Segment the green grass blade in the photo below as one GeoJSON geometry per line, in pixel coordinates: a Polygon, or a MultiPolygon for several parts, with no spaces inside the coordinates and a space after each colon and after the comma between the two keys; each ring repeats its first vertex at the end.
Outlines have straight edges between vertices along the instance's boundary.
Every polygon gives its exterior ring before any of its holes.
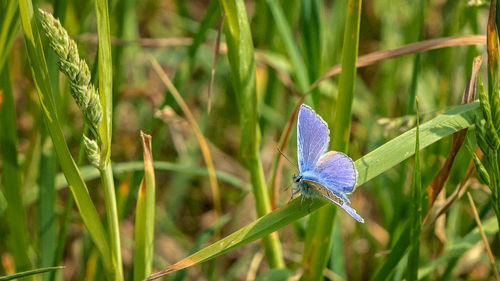
{"type": "Polygon", "coordinates": [[[57,267],[53,267],[41,268],[32,270],[21,272],[14,274],[6,276],[2,276],[0,277],[0,281],[4,281],[16,279],[33,275],[49,272],[64,268],[63,266],[55,266],[57,267]]]}
{"type": "MultiPolygon", "coordinates": [[[[256,73],[253,43],[244,1],[240,0],[221,0],[222,5],[226,15],[224,27],[226,38],[228,52],[228,56],[234,90],[237,94],[236,99],[238,104],[241,129],[241,154],[246,163],[251,175],[251,180],[256,203],[257,214],[260,218],[271,211],[271,207],[269,195],[266,184],[262,164],[259,153],[260,137],[257,120],[258,119],[256,85],[256,73]]],[[[271,267],[283,267],[284,263],[279,238],[276,233],[264,238],[267,259],[271,267]]]]}
{"type": "Polygon", "coordinates": [[[103,116],[100,124],[99,133],[102,140],[101,153],[107,163],[110,157],[110,152],[112,128],[112,93],[113,89],[112,78],[112,62],[111,51],[110,30],[108,4],[108,1],[102,0],[95,0],[95,6],[97,18],[97,22],[99,45],[98,54],[99,58],[98,62],[99,82],[99,90],[100,98],[103,109],[103,116]]]}
{"type": "Polygon", "coordinates": [[[411,190],[411,202],[410,211],[411,217],[410,222],[410,242],[411,244],[407,267],[408,269],[408,280],[413,281],[418,280],[418,270],[420,251],[419,252],[420,244],[420,239],[422,219],[422,205],[421,178],[419,148],[419,109],[418,98],[415,103],[417,108],[416,115],[417,120],[416,131],[416,141],[415,148],[413,180],[411,190]]]}
{"type": "MultiPolygon", "coordinates": [[[[415,142],[415,128],[386,143],[381,147],[371,152],[355,162],[358,173],[358,183],[366,182],[413,155],[415,142]],[[386,156],[391,154],[391,158],[386,156]]],[[[468,104],[457,106],[425,123],[420,126],[420,150],[439,140],[464,128],[467,128],[474,124],[474,116],[480,112],[479,103],[476,101],[468,104]]]]}
{"type": "Polygon", "coordinates": [[[28,0],[20,0],[19,6],[26,47],[32,74],[38,94],[43,116],[53,142],[60,165],[69,184],[83,220],[101,254],[104,267],[109,271],[111,268],[110,252],[107,241],[108,239],[103,227],[96,209],[92,202],[85,184],[75,163],[72,158],[61,130],[54,102],[41,40],[38,24],[33,9],[32,2],[28,0]]]}
{"type": "MultiPolygon", "coordinates": [[[[301,6],[300,21],[304,58],[307,69],[309,81],[315,81],[319,76],[321,72],[322,37],[321,34],[321,13],[320,11],[321,1],[317,0],[301,0],[301,6]]],[[[318,88],[316,88],[311,92],[312,102],[313,100],[312,106],[317,109],[319,107],[320,97],[320,93],[318,88]]]]}
{"type": "MultiPolygon", "coordinates": [[[[208,172],[206,168],[163,161],[154,161],[154,167],[156,171],[169,171],[181,173],[185,173],[189,175],[204,176],[208,176],[208,172]]],[[[136,162],[113,163],[113,174],[117,176],[131,172],[144,171],[144,167],[143,162],[135,161],[136,162]]],[[[240,179],[228,173],[220,171],[216,171],[216,175],[218,179],[241,189],[245,191],[249,191],[250,187],[240,179]]],[[[79,167],[84,180],[87,181],[99,178],[99,171],[94,166],[88,165],[88,166],[79,167]]],[[[56,178],[56,185],[58,189],[68,186],[63,174],[59,174],[56,178]]]]}
{"type": "Polygon", "coordinates": [[[23,205],[21,171],[18,159],[17,127],[16,118],[16,110],[10,78],[9,64],[7,62],[0,70],[0,94],[4,100],[0,104],[0,147],[2,166],[1,181],[4,188],[3,192],[8,203],[6,212],[9,233],[7,246],[14,259],[16,266],[16,270],[23,271],[31,268],[31,263],[28,256],[29,238],[25,209],[23,205]]]}
{"type": "MultiPolygon", "coordinates": [[[[358,51],[361,8],[361,0],[349,0],[345,27],[344,40],[342,55],[342,71],[340,76],[338,96],[335,107],[332,135],[332,139],[330,147],[333,150],[347,153],[349,142],[352,106],[354,95],[354,86],[356,78],[356,63],[358,51]]],[[[301,280],[322,280],[324,268],[326,267],[328,261],[331,244],[331,240],[334,224],[334,219],[338,208],[331,203],[317,212],[312,214],[308,225],[303,257],[303,264],[307,265],[301,280]]]]}
{"type": "Polygon", "coordinates": [[[105,198],[106,212],[108,223],[109,238],[114,276],[114,280],[123,280],[123,270],[119,226],[117,205],[112,170],[110,160],[111,151],[113,96],[113,85],[111,47],[108,0],[95,0],[95,6],[97,18],[97,24],[99,44],[98,52],[99,60],[98,64],[99,80],[99,89],[100,99],[103,110],[103,116],[99,128],[99,134],[102,141],[101,148],[101,160],[104,164],[101,174],[101,179],[103,186],[105,198]]]}
{"type": "MultiPolygon", "coordinates": [[[[56,231],[57,225],[57,216],[55,211],[56,207],[57,191],[55,184],[55,178],[57,166],[56,163],[56,159],[52,142],[49,137],[46,129],[44,127],[43,135],[44,143],[42,145],[39,168],[40,169],[39,200],[39,212],[40,261],[39,266],[45,267],[54,266],[57,243],[63,243],[57,239],[56,231]]],[[[50,274],[48,274],[43,276],[43,280],[50,280],[50,274]]]]}
{"type": "Polygon", "coordinates": [[[2,69],[4,64],[10,53],[10,49],[19,28],[19,23],[20,19],[19,16],[18,1],[14,0],[10,0],[6,1],[2,1],[0,4],[0,9],[4,15],[1,21],[0,26],[0,69],[2,69]]]}
{"type": "Polygon", "coordinates": [[[286,19],[283,11],[279,4],[277,0],[267,0],[267,3],[275,21],[277,30],[279,35],[280,35],[292,64],[297,81],[298,87],[302,93],[306,92],[309,86],[309,81],[307,69],[301,56],[297,46],[294,42],[291,29],[286,19]]]}
{"type": "MultiPolygon", "coordinates": [[[[310,208],[301,206],[301,198],[297,198],[286,205],[262,217],[239,230],[186,258],[158,273],[151,275],[149,281],[168,273],[201,263],[256,240],[278,230],[304,216],[328,203],[320,199],[314,200],[310,208]]],[[[413,155],[415,150],[416,129],[412,129],[388,142],[356,161],[355,166],[359,172],[358,187],[374,177],[384,172],[413,155]]],[[[479,112],[478,102],[458,106],[436,117],[420,126],[419,136],[420,140],[420,149],[423,149],[435,142],[455,132],[474,125],[473,117],[479,112]]],[[[406,250],[407,246],[400,249],[406,250]]]]}
{"type": "Polygon", "coordinates": [[[134,242],[134,280],[137,281],[142,280],[151,274],[153,262],[154,244],[155,203],[155,177],[153,165],[153,160],[151,152],[151,136],[144,134],[141,130],[141,135],[144,152],[144,166],[145,174],[138,193],[136,214],[134,242]]]}

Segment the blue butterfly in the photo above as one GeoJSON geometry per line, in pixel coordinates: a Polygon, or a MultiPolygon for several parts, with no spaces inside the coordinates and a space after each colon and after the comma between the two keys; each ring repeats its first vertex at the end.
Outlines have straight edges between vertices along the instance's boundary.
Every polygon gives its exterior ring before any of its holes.
{"type": "Polygon", "coordinates": [[[350,202],[347,196],[354,191],[357,179],[357,172],[351,158],[344,154],[339,152],[331,151],[324,153],[328,147],[329,143],[329,130],[326,122],[307,105],[302,104],[298,115],[297,128],[297,152],[300,172],[292,177],[295,185],[293,194],[300,192],[304,196],[309,197],[320,196],[325,198],[341,207],[350,215],[359,222],[364,223],[364,219],[356,213],[355,209],[350,206],[350,202]]]}

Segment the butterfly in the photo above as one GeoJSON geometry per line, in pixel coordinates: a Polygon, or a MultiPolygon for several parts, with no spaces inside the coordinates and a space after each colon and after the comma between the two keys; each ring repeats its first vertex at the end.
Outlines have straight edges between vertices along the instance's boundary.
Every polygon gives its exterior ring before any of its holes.
{"type": "Polygon", "coordinates": [[[327,199],[342,208],[350,215],[359,222],[364,223],[364,219],[350,206],[350,202],[347,196],[354,191],[357,179],[357,171],[351,158],[341,152],[331,151],[325,153],[328,147],[330,139],[328,126],[325,121],[308,106],[302,103],[298,116],[297,127],[297,151],[299,167],[299,173],[293,176],[293,180],[295,184],[293,195],[299,192],[306,197],[315,197],[319,196],[327,199]]]}

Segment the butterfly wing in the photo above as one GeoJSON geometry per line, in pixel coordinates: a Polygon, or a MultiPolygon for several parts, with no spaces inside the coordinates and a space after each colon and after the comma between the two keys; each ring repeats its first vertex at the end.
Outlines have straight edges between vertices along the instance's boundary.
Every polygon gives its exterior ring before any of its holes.
{"type": "Polygon", "coordinates": [[[355,168],[354,163],[350,157],[340,152],[331,151],[321,156],[313,170],[303,173],[304,179],[315,181],[330,190],[340,193],[351,193],[355,188],[357,177],[357,172],[355,168]]]}
{"type": "Polygon", "coordinates": [[[359,222],[364,223],[364,219],[358,214],[357,214],[356,210],[351,207],[350,204],[345,195],[336,193],[330,190],[318,183],[314,181],[308,180],[302,180],[306,183],[311,187],[315,189],[321,196],[337,205],[342,208],[350,215],[359,222]]]}
{"type": "Polygon", "coordinates": [[[313,170],[322,154],[326,151],[329,143],[329,130],[325,121],[308,106],[303,104],[300,109],[298,116],[297,127],[297,149],[299,168],[301,172],[313,170]]]}

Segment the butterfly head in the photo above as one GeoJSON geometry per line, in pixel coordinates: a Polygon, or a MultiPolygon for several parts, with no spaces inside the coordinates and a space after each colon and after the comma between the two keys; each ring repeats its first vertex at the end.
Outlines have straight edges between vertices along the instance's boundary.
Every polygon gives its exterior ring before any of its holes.
{"type": "Polygon", "coordinates": [[[298,174],[294,175],[293,174],[293,179],[294,183],[299,183],[302,179],[302,175],[298,174]]]}

